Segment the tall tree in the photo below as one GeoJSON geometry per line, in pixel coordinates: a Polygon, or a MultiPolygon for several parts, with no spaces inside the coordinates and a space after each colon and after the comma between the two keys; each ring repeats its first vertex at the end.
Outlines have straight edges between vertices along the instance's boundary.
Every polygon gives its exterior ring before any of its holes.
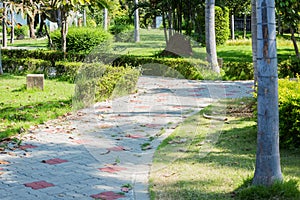
{"type": "Polygon", "coordinates": [[[140,30],[139,19],[139,13],[138,4],[138,0],[133,1],[135,2],[135,8],[136,6],[134,13],[134,27],[135,27],[134,31],[135,29],[134,34],[134,41],[136,42],[140,42],[140,33],[139,28],[140,30]]]}
{"type": "Polygon", "coordinates": [[[254,70],[254,85],[255,91],[257,88],[257,16],[256,12],[257,8],[256,3],[257,5],[257,0],[251,0],[251,27],[252,45],[252,58],[254,70]]]}
{"type": "Polygon", "coordinates": [[[257,53],[258,75],[258,94],[257,98],[258,104],[258,126],[257,143],[256,164],[253,182],[254,185],[264,185],[268,186],[273,184],[275,181],[279,181],[283,179],[282,176],[280,164],[279,141],[279,123],[278,100],[278,82],[277,63],[276,40],[275,6],[274,0],[258,0],[257,7],[257,53]]]}
{"type": "Polygon", "coordinates": [[[206,0],[205,3],[205,30],[206,44],[206,48],[207,60],[212,70],[217,73],[220,73],[220,69],[218,65],[217,58],[216,46],[215,27],[215,0],[206,0]]]}
{"type": "Polygon", "coordinates": [[[281,21],[282,22],[290,27],[291,39],[293,43],[296,56],[300,59],[300,55],[295,36],[295,31],[296,31],[298,27],[297,27],[300,23],[300,4],[299,0],[286,0],[284,1],[280,0],[276,0],[276,8],[280,17],[281,21]]]}
{"type": "Polygon", "coordinates": [[[3,2],[3,6],[2,21],[2,45],[3,47],[7,47],[7,2],[3,2]]]}

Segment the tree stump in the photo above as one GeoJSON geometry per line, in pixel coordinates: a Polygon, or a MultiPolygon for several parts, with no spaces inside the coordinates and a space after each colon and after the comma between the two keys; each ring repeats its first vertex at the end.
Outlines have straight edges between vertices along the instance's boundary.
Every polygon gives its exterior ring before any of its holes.
{"type": "Polygon", "coordinates": [[[37,88],[43,90],[44,90],[44,74],[28,74],[27,77],[27,81],[26,79],[27,85],[27,89],[32,88],[37,88]]]}

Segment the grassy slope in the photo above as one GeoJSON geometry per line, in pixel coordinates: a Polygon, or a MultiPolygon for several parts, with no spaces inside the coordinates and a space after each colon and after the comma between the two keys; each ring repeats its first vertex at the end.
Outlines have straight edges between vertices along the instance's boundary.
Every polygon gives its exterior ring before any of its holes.
{"type": "Polygon", "coordinates": [[[45,87],[44,91],[34,89],[26,90],[26,77],[5,75],[0,77],[0,139],[17,133],[19,132],[21,127],[26,129],[32,125],[42,123],[50,119],[55,118],[68,112],[71,110],[71,100],[74,90],[74,85],[64,82],[59,82],[52,80],[45,80],[45,87]]]}
{"type": "MultiPolygon", "coordinates": [[[[184,124],[177,128],[173,134],[163,142],[156,152],[154,158],[154,162],[150,176],[150,185],[151,199],[161,199],[165,200],[170,199],[183,200],[206,199],[232,199],[232,192],[241,186],[244,180],[253,176],[255,165],[256,137],[256,123],[252,118],[234,117],[230,116],[228,123],[216,122],[202,118],[202,112],[206,113],[216,109],[213,107],[209,107],[198,114],[187,119],[184,124]],[[210,143],[204,138],[215,135],[220,137],[210,137],[210,141],[216,141],[215,146],[210,143]],[[181,145],[173,141],[184,141],[181,145]],[[220,127],[222,127],[222,132],[219,136],[220,127]],[[210,152],[207,155],[203,152],[210,152]]],[[[300,182],[300,170],[299,172],[300,160],[299,151],[291,151],[281,150],[281,157],[282,169],[285,179],[294,179],[300,182]]],[[[223,106],[231,109],[237,106],[241,107],[241,104],[227,102],[223,106]]]]}

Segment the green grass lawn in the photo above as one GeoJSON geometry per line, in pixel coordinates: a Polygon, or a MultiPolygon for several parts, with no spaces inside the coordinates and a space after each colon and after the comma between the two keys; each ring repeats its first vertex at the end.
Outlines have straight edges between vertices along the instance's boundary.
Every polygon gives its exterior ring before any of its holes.
{"type": "Polygon", "coordinates": [[[53,80],[45,80],[45,86],[44,91],[33,89],[26,89],[26,77],[20,76],[4,75],[0,77],[0,139],[3,138],[20,133],[21,129],[26,129],[33,125],[40,124],[71,111],[72,97],[74,90],[74,84],[70,84],[66,82],[60,82],[53,80]]]}
{"type": "MultiPolygon", "coordinates": [[[[159,29],[141,29],[140,33],[141,41],[137,43],[114,42],[116,43],[112,44],[119,49],[121,49],[119,53],[140,56],[152,56],[160,52],[165,49],[166,45],[164,34],[164,31],[159,29]]],[[[217,47],[217,51],[218,57],[224,58],[224,61],[233,61],[252,62],[252,55],[251,40],[247,39],[239,39],[241,40],[229,41],[224,45],[217,47]]],[[[291,41],[287,36],[283,37],[279,35],[277,39],[278,57],[280,59],[285,59],[292,55],[295,55],[293,45],[291,41]]],[[[39,48],[46,49],[48,41],[46,37],[45,39],[34,39],[36,40],[29,39],[19,40],[15,40],[14,44],[7,44],[10,46],[18,47],[39,48]]],[[[201,47],[201,45],[196,42],[192,42],[193,49],[194,53],[193,57],[196,58],[205,59],[205,47],[201,47]]],[[[300,40],[298,37],[298,44],[300,47],[300,40]]]]}
{"type": "Polygon", "coordinates": [[[14,43],[12,44],[8,42],[8,46],[17,47],[29,48],[33,49],[31,48],[38,49],[47,49],[48,43],[48,39],[46,38],[42,38],[44,39],[28,39],[18,40],[14,40],[14,43]]]}
{"type": "MultiPolygon", "coordinates": [[[[160,145],[155,154],[153,165],[150,176],[150,187],[151,199],[161,199],[165,200],[169,199],[184,200],[207,199],[230,200],[234,196],[233,192],[240,188],[249,177],[253,177],[255,166],[256,138],[256,123],[253,118],[249,117],[249,112],[247,112],[247,106],[251,99],[244,99],[237,101],[223,101],[219,104],[206,108],[196,115],[189,118],[180,126],[160,145]],[[223,115],[217,111],[223,110],[226,109],[228,120],[226,123],[203,118],[202,113],[212,113],[215,115],[223,115]]],[[[281,150],[281,163],[285,181],[292,179],[300,184],[300,150],[291,151],[281,150]]],[[[300,186],[298,183],[298,191],[300,195],[300,186]]],[[[273,198],[271,199],[283,199],[285,198],[273,198]]]]}

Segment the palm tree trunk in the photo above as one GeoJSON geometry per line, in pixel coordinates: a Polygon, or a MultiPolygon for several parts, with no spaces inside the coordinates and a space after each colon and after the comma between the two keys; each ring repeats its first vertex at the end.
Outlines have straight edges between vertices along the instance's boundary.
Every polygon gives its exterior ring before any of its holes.
{"type": "Polygon", "coordinates": [[[103,10],[103,29],[107,31],[108,29],[108,10],[109,9],[105,8],[103,10]]]}
{"type": "Polygon", "coordinates": [[[2,27],[2,45],[3,47],[7,47],[7,29],[6,25],[7,13],[7,3],[3,2],[3,9],[4,7],[3,12],[2,27]]]}
{"type": "Polygon", "coordinates": [[[252,49],[252,56],[254,72],[254,87],[256,92],[257,86],[257,75],[258,77],[257,70],[257,18],[256,13],[257,5],[256,7],[257,0],[251,0],[251,25],[252,49]]]}
{"type": "Polygon", "coordinates": [[[13,44],[14,42],[14,36],[15,38],[14,31],[15,27],[14,16],[14,12],[11,8],[11,30],[10,35],[11,33],[10,37],[11,35],[10,39],[10,43],[13,44]]]}
{"type": "MultiPolygon", "coordinates": [[[[135,25],[134,40],[136,42],[140,42],[140,35],[139,28],[140,30],[139,19],[139,10],[140,9],[136,8],[134,14],[134,27],[135,25]]],[[[138,0],[135,0],[135,5],[137,8],[138,4],[138,0]]]]}
{"type": "Polygon", "coordinates": [[[235,40],[235,31],[234,26],[235,28],[234,22],[235,24],[234,19],[234,15],[232,12],[231,19],[231,36],[232,40],[235,40]]]}
{"type": "Polygon", "coordinates": [[[248,15],[244,14],[244,20],[243,27],[244,25],[243,30],[243,39],[246,39],[247,29],[247,16],[248,15]]]}
{"type": "Polygon", "coordinates": [[[297,42],[295,38],[295,31],[293,30],[296,30],[292,27],[290,28],[291,32],[291,39],[293,43],[295,51],[296,56],[299,58],[300,58],[299,50],[298,47],[297,42]]]}
{"type": "Polygon", "coordinates": [[[205,15],[205,30],[206,42],[206,46],[207,60],[213,72],[220,73],[220,69],[218,65],[217,58],[216,46],[215,29],[215,0],[206,0],[205,15]]]}
{"type": "Polygon", "coordinates": [[[276,181],[280,181],[283,179],[281,171],[279,147],[279,122],[278,99],[278,84],[277,63],[276,40],[275,6],[274,0],[258,0],[257,9],[257,53],[258,75],[258,93],[257,97],[258,105],[258,126],[257,143],[256,164],[253,182],[254,185],[261,185],[270,186],[276,181]]]}

